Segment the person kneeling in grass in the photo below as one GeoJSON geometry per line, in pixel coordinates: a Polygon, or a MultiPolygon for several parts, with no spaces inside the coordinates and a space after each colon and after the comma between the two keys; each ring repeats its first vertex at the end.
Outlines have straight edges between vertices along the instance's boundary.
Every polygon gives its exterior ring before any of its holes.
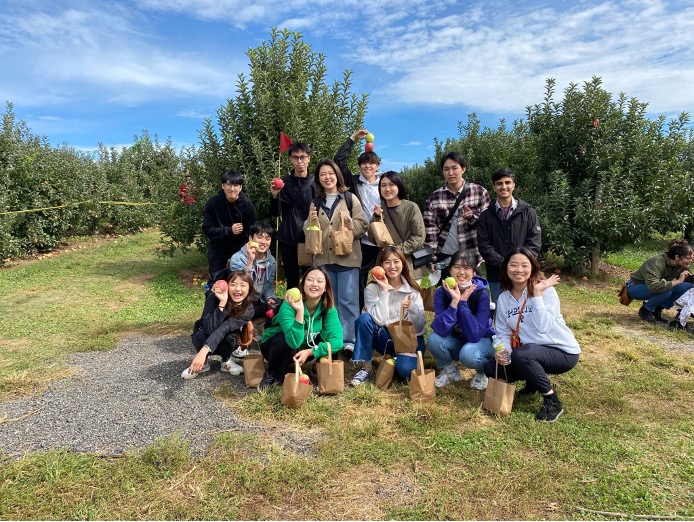
{"type": "Polygon", "coordinates": [[[452,289],[444,282],[436,292],[434,298],[435,319],[432,323],[432,332],[429,336],[427,342],[430,351],[437,361],[437,366],[442,369],[435,381],[436,387],[442,387],[456,381],[461,381],[462,377],[454,361],[459,361],[466,367],[476,370],[476,374],[468,385],[475,390],[486,390],[488,380],[484,373],[484,368],[488,361],[493,359],[494,353],[491,338],[495,334],[492,323],[487,281],[477,273],[474,255],[464,251],[460,251],[452,256],[450,266],[450,275],[456,282],[452,289]]]}
{"type": "Polygon", "coordinates": [[[234,362],[231,357],[232,353],[239,345],[239,336],[242,329],[253,317],[254,310],[252,302],[254,291],[252,277],[244,271],[234,271],[226,279],[228,288],[225,292],[215,283],[206,298],[201,318],[195,323],[192,338],[193,345],[198,352],[189,367],[182,372],[181,377],[185,379],[195,378],[200,373],[209,371],[208,356],[213,353],[221,356],[223,362],[221,367],[222,371],[235,375],[243,374],[243,368],[234,362]]]}
{"type": "Polygon", "coordinates": [[[524,380],[527,386],[517,394],[521,396],[528,396],[539,392],[543,397],[544,404],[536,417],[537,421],[554,422],[563,414],[563,408],[555,388],[551,383],[547,374],[559,374],[567,372],[577,365],[581,350],[575,337],[562,317],[558,295],[554,287],[560,280],[557,274],[545,279],[533,254],[525,247],[511,249],[503,260],[500,275],[501,294],[497,302],[495,327],[498,335],[510,355],[510,364],[505,359],[506,352],[496,352],[496,358],[487,363],[484,370],[487,376],[495,378],[498,364],[498,377],[509,382],[524,380]],[[517,347],[512,349],[512,339],[518,336],[517,347]]]}
{"type": "MultiPolygon", "coordinates": [[[[376,266],[382,268],[384,272],[382,278],[375,277],[372,270],[373,281],[366,286],[364,294],[364,312],[358,318],[356,324],[356,341],[352,362],[364,364],[351,381],[352,386],[361,385],[372,378],[372,355],[373,349],[382,354],[396,355],[393,342],[386,326],[400,320],[401,306],[405,310],[404,319],[412,322],[417,335],[418,351],[424,351],[425,315],[419,287],[412,277],[406,259],[397,246],[387,246],[381,252],[376,266]]],[[[395,365],[396,372],[403,378],[408,379],[412,370],[416,368],[417,363],[416,352],[397,354],[395,365]]]]}
{"type": "Polygon", "coordinates": [[[258,389],[262,390],[274,385],[282,383],[289,365],[295,361],[302,364],[310,358],[318,359],[328,354],[328,342],[333,353],[343,348],[343,332],[334,303],[334,298],[329,276],[323,267],[312,267],[304,273],[300,287],[300,296],[293,296],[289,290],[272,321],[272,326],[264,330],[261,343],[261,352],[268,363],[266,373],[258,389]]]}

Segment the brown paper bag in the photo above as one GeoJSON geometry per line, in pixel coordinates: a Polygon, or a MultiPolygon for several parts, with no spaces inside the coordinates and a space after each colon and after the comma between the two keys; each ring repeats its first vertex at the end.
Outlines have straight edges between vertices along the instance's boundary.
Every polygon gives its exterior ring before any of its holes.
{"type": "Polygon", "coordinates": [[[429,287],[431,288],[421,289],[420,293],[422,297],[424,310],[434,312],[434,297],[436,289],[435,287],[429,287]]]}
{"type": "Polygon", "coordinates": [[[379,248],[383,248],[390,245],[394,244],[392,237],[385,224],[383,220],[383,214],[381,214],[380,221],[375,221],[370,224],[370,231],[375,243],[379,248]]]}
{"type": "Polygon", "coordinates": [[[435,400],[436,395],[435,376],[435,371],[431,369],[425,370],[421,351],[417,351],[417,357],[418,361],[416,370],[412,370],[409,386],[409,399],[424,402],[435,400]]]}
{"type": "Polygon", "coordinates": [[[312,384],[305,384],[298,381],[302,371],[298,361],[295,361],[295,373],[286,373],[284,381],[281,396],[281,403],[290,408],[299,408],[304,406],[313,389],[312,384]]]}
{"type": "Polygon", "coordinates": [[[331,344],[328,341],[328,353],[326,362],[316,362],[316,369],[318,377],[318,384],[319,394],[324,395],[338,394],[344,392],[344,362],[341,360],[334,360],[332,356],[331,344]]]}
{"type": "Polygon", "coordinates": [[[265,371],[264,357],[260,354],[251,354],[243,359],[242,363],[244,371],[244,378],[245,386],[249,388],[256,388],[262,381],[265,371]]]}
{"type": "Polygon", "coordinates": [[[497,361],[496,365],[495,378],[489,378],[482,407],[495,415],[502,415],[507,416],[511,414],[515,391],[515,385],[507,382],[498,378],[498,371],[499,365],[497,361]]]}
{"type": "Polygon", "coordinates": [[[386,354],[376,370],[375,379],[375,386],[381,389],[386,389],[391,384],[395,371],[395,365],[388,362],[390,359],[394,364],[395,359],[386,354]]]}
{"type": "Polygon", "coordinates": [[[354,234],[352,230],[346,227],[344,217],[344,211],[340,215],[341,224],[339,229],[334,230],[330,232],[330,238],[334,254],[339,256],[350,255],[352,252],[354,238],[354,234]]]}
{"type": "Polygon", "coordinates": [[[309,267],[313,265],[313,259],[312,255],[307,253],[306,248],[306,244],[307,243],[303,242],[298,244],[297,249],[297,253],[298,265],[302,267],[309,267]]]}
{"type": "MultiPolygon", "coordinates": [[[[309,227],[305,229],[305,250],[307,254],[314,255],[322,254],[323,250],[323,244],[322,246],[323,236],[322,231],[321,231],[318,220],[311,220],[309,223],[309,227]]],[[[314,209],[313,205],[310,209],[314,209]]]]}
{"type": "Polygon", "coordinates": [[[416,351],[418,344],[417,336],[412,322],[404,320],[405,309],[401,304],[400,315],[400,321],[389,324],[387,327],[393,341],[396,353],[412,353],[416,351]]]}

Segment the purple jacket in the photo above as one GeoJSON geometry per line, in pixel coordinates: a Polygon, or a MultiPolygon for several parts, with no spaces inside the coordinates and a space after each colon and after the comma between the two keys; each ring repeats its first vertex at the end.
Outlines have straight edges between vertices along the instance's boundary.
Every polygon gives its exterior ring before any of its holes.
{"type": "Polygon", "coordinates": [[[461,339],[465,342],[477,342],[484,337],[490,337],[495,334],[492,324],[487,280],[475,274],[472,280],[478,289],[473,293],[467,301],[460,301],[456,309],[451,307],[452,297],[442,286],[435,292],[434,301],[435,318],[431,325],[434,332],[443,337],[447,337],[453,335],[461,339]],[[470,304],[475,311],[471,310],[470,304]]]}

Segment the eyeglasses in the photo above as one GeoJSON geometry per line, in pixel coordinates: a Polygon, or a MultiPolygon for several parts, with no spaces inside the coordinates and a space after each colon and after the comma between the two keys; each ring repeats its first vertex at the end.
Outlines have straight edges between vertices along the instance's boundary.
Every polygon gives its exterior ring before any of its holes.
{"type": "Polygon", "coordinates": [[[295,156],[293,155],[289,158],[292,160],[299,162],[304,162],[304,163],[308,160],[309,156],[307,155],[295,156]]]}
{"type": "Polygon", "coordinates": [[[227,188],[239,188],[243,186],[239,184],[228,183],[230,182],[227,182],[223,183],[223,186],[227,188]]]}

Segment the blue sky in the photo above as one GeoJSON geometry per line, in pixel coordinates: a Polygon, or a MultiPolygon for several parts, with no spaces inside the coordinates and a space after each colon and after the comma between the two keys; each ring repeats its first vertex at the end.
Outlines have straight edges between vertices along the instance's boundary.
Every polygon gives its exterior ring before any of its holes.
{"type": "Polygon", "coordinates": [[[546,77],[556,77],[559,97],[569,82],[581,83],[600,75],[606,89],[616,94],[622,91],[649,104],[650,114],[672,116],[684,110],[694,114],[694,0],[553,1],[349,0],[276,1],[200,0],[65,1],[0,0],[0,100],[13,102],[16,115],[53,144],[65,143],[78,149],[93,150],[100,143],[110,146],[129,145],[145,129],[178,147],[197,144],[203,118],[213,116],[226,99],[234,96],[237,73],[247,73],[246,50],[268,39],[272,26],[300,31],[313,50],[325,54],[330,78],[339,77],[345,68],[353,71],[353,91],[370,95],[366,127],[376,135],[376,148],[387,170],[422,162],[433,153],[433,138],[457,137],[457,123],[474,110],[485,125],[495,127],[501,117],[509,121],[524,117],[526,106],[541,101],[546,77]]]}

